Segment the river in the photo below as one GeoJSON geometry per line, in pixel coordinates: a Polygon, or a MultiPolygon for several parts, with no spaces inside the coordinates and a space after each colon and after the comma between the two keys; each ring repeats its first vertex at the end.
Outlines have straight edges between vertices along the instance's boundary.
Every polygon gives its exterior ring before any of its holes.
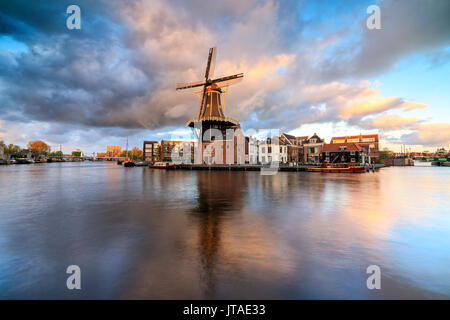
{"type": "Polygon", "coordinates": [[[281,172],[272,176],[261,175],[257,172],[168,171],[138,167],[124,168],[113,163],[83,162],[0,166],[0,298],[5,299],[204,299],[365,299],[450,298],[450,168],[425,166],[384,168],[375,173],[357,174],[331,174],[296,172],[281,172]],[[369,290],[366,285],[368,265],[378,265],[381,271],[381,289],[369,290]],[[81,270],[81,290],[67,290],[68,265],[78,265],[81,270]]]}

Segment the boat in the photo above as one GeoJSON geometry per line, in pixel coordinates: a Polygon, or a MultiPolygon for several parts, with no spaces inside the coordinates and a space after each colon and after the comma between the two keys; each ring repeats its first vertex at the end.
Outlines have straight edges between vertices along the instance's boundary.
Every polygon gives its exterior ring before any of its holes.
{"type": "Polygon", "coordinates": [[[31,164],[35,163],[34,160],[30,159],[22,158],[17,158],[16,160],[16,164],[31,164]]]}
{"type": "Polygon", "coordinates": [[[135,162],[135,166],[144,167],[148,165],[148,162],[146,161],[138,161],[140,162],[135,162]]]}
{"type": "Polygon", "coordinates": [[[438,160],[440,161],[432,161],[431,165],[434,166],[443,166],[450,167],[450,161],[444,161],[438,160]]]}
{"type": "Polygon", "coordinates": [[[117,160],[117,164],[120,165],[122,165],[124,161],[125,160],[117,160]]]}
{"type": "Polygon", "coordinates": [[[366,168],[358,163],[323,163],[320,167],[308,168],[306,168],[306,171],[311,172],[336,173],[362,173],[366,172],[366,168]]]}
{"type": "Polygon", "coordinates": [[[166,168],[173,167],[174,165],[174,163],[168,162],[154,162],[149,164],[149,168],[166,168]]]}
{"type": "Polygon", "coordinates": [[[128,136],[127,138],[126,155],[125,161],[123,162],[123,166],[126,167],[135,167],[136,165],[132,160],[128,159],[128,136]]]}
{"type": "Polygon", "coordinates": [[[133,161],[129,160],[127,162],[126,160],[123,164],[124,167],[135,167],[136,165],[133,161]]]}

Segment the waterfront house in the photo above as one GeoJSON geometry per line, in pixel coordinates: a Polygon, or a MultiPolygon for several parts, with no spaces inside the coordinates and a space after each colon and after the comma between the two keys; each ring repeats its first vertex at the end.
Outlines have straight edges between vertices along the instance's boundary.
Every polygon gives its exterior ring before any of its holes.
{"type": "Polygon", "coordinates": [[[154,162],[160,161],[160,144],[156,141],[144,141],[143,144],[143,155],[142,159],[143,161],[154,162]]]}
{"type": "Polygon", "coordinates": [[[254,164],[258,164],[259,144],[258,140],[257,139],[253,137],[249,137],[248,140],[248,163],[254,165],[254,164]]]}
{"type": "Polygon", "coordinates": [[[363,152],[361,162],[375,163],[379,158],[379,139],[378,134],[371,134],[365,135],[359,134],[361,135],[352,136],[332,137],[330,144],[343,143],[356,143],[363,148],[363,152]]]}
{"type": "Polygon", "coordinates": [[[300,162],[302,158],[301,157],[303,153],[302,152],[303,148],[302,144],[302,140],[301,140],[294,136],[284,133],[283,132],[280,136],[280,140],[287,146],[287,162],[289,163],[293,163],[294,165],[300,162]]]}
{"type": "Polygon", "coordinates": [[[162,140],[160,143],[160,151],[159,149],[161,161],[174,161],[176,160],[189,163],[193,163],[194,157],[194,141],[174,141],[162,140]],[[174,155],[177,159],[173,159],[174,155]]]}
{"type": "Polygon", "coordinates": [[[326,163],[360,163],[362,159],[363,149],[358,143],[335,143],[331,144],[324,144],[322,153],[321,158],[321,162],[326,163]]]}
{"type": "Polygon", "coordinates": [[[259,163],[264,164],[269,164],[273,162],[286,163],[288,162],[287,146],[278,136],[273,138],[268,138],[260,142],[258,148],[259,153],[258,158],[259,163]]]}
{"type": "Polygon", "coordinates": [[[303,144],[304,162],[309,163],[320,163],[321,160],[320,160],[324,143],[324,140],[319,137],[315,132],[314,135],[304,141],[303,144]]]}
{"type": "Polygon", "coordinates": [[[23,159],[32,160],[33,158],[33,154],[31,150],[29,149],[23,149],[22,152],[22,157],[23,159]]]}

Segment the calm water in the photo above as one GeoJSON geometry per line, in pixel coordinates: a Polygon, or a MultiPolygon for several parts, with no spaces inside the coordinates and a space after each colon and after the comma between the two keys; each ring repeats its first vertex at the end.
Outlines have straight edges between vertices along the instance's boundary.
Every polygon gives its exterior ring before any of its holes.
{"type": "Polygon", "coordinates": [[[279,173],[274,176],[262,176],[257,172],[204,172],[151,170],[147,168],[123,168],[113,163],[87,163],[0,166],[0,298],[121,298],[187,298],[269,298],[273,299],[332,298],[450,298],[450,168],[435,167],[387,168],[375,173],[358,175],[307,173],[279,173]],[[66,267],[73,264],[79,265],[82,273],[82,291],[66,290],[66,267]],[[380,266],[382,274],[381,290],[368,290],[366,286],[366,267],[373,264],[380,266]]]}

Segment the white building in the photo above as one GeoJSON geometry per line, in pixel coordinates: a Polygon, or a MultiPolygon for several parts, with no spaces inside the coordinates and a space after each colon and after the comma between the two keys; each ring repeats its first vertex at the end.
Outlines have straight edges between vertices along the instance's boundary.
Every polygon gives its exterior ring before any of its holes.
{"type": "Polygon", "coordinates": [[[260,141],[258,148],[259,152],[258,159],[261,164],[269,164],[273,162],[287,163],[288,154],[287,153],[287,146],[281,141],[277,138],[269,138],[264,141],[260,141]]]}
{"type": "Polygon", "coordinates": [[[258,164],[259,160],[258,158],[259,152],[259,147],[258,149],[259,141],[255,138],[251,137],[249,138],[248,151],[248,163],[251,164],[258,164]]]}

